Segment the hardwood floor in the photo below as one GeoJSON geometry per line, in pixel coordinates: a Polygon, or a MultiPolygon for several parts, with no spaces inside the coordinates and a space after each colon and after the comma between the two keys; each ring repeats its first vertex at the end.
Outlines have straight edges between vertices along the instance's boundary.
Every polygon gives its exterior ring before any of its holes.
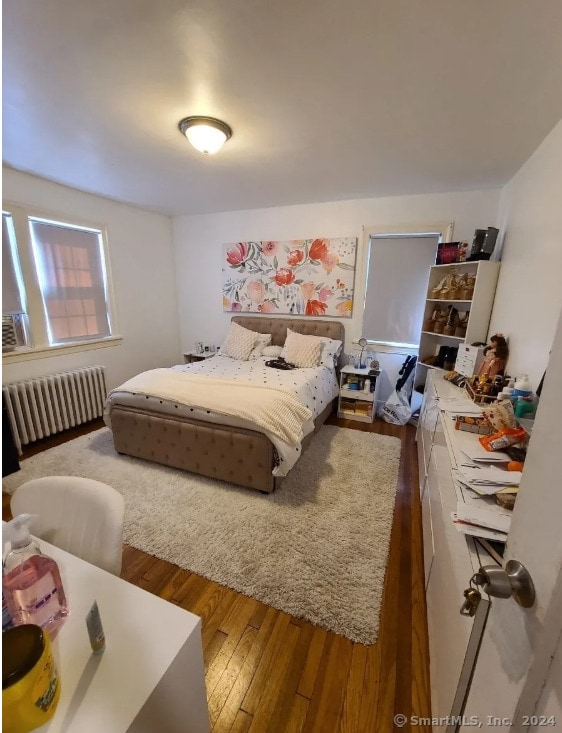
{"type": "Polygon", "coordinates": [[[374,733],[398,730],[426,733],[430,726],[394,726],[393,715],[430,717],[429,668],[424,586],[421,520],[417,472],[417,457],[414,428],[392,426],[378,419],[373,424],[357,423],[332,417],[331,424],[400,437],[403,444],[379,637],[374,645],[366,646],[355,643],[130,547],[124,546],[122,578],[201,616],[208,702],[212,733],[374,733]]]}

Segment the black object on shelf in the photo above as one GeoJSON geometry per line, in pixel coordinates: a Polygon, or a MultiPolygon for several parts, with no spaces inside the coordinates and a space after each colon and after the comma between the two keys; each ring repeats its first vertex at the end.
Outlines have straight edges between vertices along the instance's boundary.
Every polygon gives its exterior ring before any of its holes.
{"type": "Polygon", "coordinates": [[[476,229],[475,232],[468,261],[474,261],[489,260],[494,250],[499,231],[496,227],[489,227],[486,229],[476,229]]]}
{"type": "Polygon", "coordinates": [[[491,256],[494,250],[499,232],[498,228],[492,227],[488,227],[482,248],[482,252],[491,256]]]}
{"type": "Polygon", "coordinates": [[[2,478],[16,472],[20,469],[18,457],[18,452],[13,439],[13,435],[8,412],[5,403],[4,396],[2,399],[2,478]]]}
{"type": "Polygon", "coordinates": [[[476,259],[476,256],[481,253],[487,231],[486,229],[476,229],[474,235],[470,252],[468,260],[472,260],[476,259]]]}
{"type": "Polygon", "coordinates": [[[458,351],[458,347],[446,346],[440,346],[438,354],[436,359],[435,366],[448,370],[452,370],[457,357],[458,351]]]}

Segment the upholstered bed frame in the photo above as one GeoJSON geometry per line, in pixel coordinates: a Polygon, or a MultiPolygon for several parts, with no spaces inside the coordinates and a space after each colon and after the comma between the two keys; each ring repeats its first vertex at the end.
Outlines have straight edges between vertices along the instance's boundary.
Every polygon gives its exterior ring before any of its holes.
{"type": "MultiPolygon", "coordinates": [[[[256,431],[213,424],[191,419],[179,419],[171,416],[118,405],[112,408],[111,421],[115,448],[118,452],[148,460],[268,493],[277,488],[284,478],[272,476],[275,453],[273,445],[265,435],[256,431]]],[[[248,329],[261,333],[272,333],[272,345],[284,345],[288,327],[301,334],[323,336],[344,341],[344,326],[340,322],[306,319],[271,318],[250,316],[234,316],[231,320],[248,329]]],[[[333,410],[331,404],[315,419],[315,433],[333,410]]],[[[310,433],[301,444],[303,452],[311,441],[314,433],[310,433]]]]}

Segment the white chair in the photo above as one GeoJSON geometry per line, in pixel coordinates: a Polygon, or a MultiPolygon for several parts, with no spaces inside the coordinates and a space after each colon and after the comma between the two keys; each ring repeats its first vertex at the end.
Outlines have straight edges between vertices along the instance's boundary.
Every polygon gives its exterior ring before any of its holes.
{"type": "Polygon", "coordinates": [[[31,480],[18,487],[11,499],[11,509],[13,516],[23,513],[38,515],[31,524],[31,530],[34,535],[111,573],[119,575],[121,570],[124,515],[124,499],[116,490],[106,484],[87,478],[68,476],[52,476],[31,480]]]}

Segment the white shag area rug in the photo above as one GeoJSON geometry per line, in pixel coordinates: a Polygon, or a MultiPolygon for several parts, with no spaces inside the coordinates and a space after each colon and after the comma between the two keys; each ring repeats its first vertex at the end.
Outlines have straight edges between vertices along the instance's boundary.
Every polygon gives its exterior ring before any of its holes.
{"type": "Polygon", "coordinates": [[[400,439],[325,424],[279,489],[268,495],[115,453],[111,432],[105,428],[83,436],[22,461],[22,470],[4,479],[3,486],[11,493],[26,480],[49,475],[80,475],[108,483],[121,492],[125,499],[125,542],[141,550],[360,643],[369,644],[376,642],[392,524],[401,448],[400,439]]]}

